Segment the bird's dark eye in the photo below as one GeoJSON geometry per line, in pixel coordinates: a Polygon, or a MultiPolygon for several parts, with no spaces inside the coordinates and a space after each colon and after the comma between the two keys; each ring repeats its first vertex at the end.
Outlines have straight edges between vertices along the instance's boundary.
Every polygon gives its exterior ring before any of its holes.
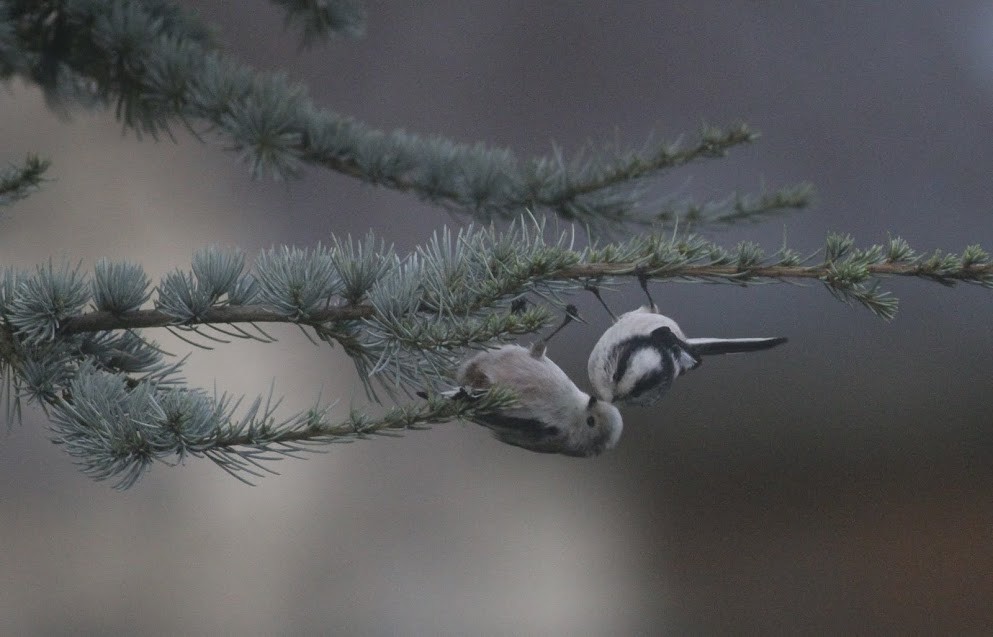
{"type": "Polygon", "coordinates": [[[595,422],[595,417],[591,415],[587,417],[586,422],[587,426],[591,427],[591,428],[595,426],[596,420],[595,422]]]}

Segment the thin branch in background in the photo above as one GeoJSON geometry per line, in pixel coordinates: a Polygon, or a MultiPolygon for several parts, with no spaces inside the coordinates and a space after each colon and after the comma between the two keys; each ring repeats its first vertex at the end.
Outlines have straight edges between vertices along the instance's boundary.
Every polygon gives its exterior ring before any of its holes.
{"type": "Polygon", "coordinates": [[[801,183],[772,191],[746,195],[736,194],[730,197],[701,204],[690,201],[684,201],[660,206],[654,216],[656,221],[691,228],[720,225],[729,226],[743,221],[758,222],[792,211],[804,209],[810,206],[814,193],[813,184],[801,183]]]}
{"type": "MultiPolygon", "coordinates": [[[[9,30],[19,57],[36,63],[9,69],[40,85],[52,103],[109,104],[127,129],[156,138],[178,122],[199,137],[219,136],[248,163],[254,176],[269,173],[280,180],[298,175],[304,165],[320,166],[370,183],[413,194],[422,199],[484,221],[516,218],[524,207],[552,214],[597,231],[617,230],[624,223],[651,223],[653,214],[641,208],[646,179],[692,162],[722,157],[734,147],[753,141],[757,135],[742,123],[723,128],[704,126],[693,143],[647,141],[640,149],[588,146],[570,160],[556,147],[549,156],[520,160],[511,151],[480,144],[463,144],[438,136],[422,136],[399,130],[384,132],[314,104],[304,87],[277,73],[259,73],[221,54],[206,27],[196,17],[168,2],[143,3],[136,0],[69,2],[53,10],[44,3],[13,3],[0,18],[0,31],[9,30]]],[[[355,31],[364,23],[356,2],[321,2],[272,0],[286,9],[289,22],[303,26],[304,39],[326,35],[337,28],[355,31]]]]}
{"type": "Polygon", "coordinates": [[[10,205],[25,198],[38,189],[45,180],[44,175],[50,166],[50,161],[29,154],[20,165],[12,165],[4,170],[0,170],[0,207],[10,205]]]}
{"type": "Polygon", "coordinates": [[[286,13],[286,24],[300,29],[302,46],[309,47],[322,40],[327,40],[337,35],[355,39],[364,37],[366,28],[366,13],[363,4],[356,0],[269,0],[274,4],[283,8],[286,13]]]}

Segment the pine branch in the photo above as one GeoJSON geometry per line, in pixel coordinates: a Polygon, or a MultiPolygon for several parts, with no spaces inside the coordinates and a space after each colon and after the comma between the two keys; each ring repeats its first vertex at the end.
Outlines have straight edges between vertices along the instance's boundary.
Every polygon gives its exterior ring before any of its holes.
{"type": "Polygon", "coordinates": [[[301,30],[302,44],[307,48],[317,41],[329,39],[336,35],[340,35],[351,38],[359,38],[365,35],[366,21],[365,10],[361,3],[355,0],[269,0],[274,4],[283,7],[286,13],[286,25],[297,25],[301,30]]]}
{"type": "Polygon", "coordinates": [[[612,163],[609,170],[583,183],[577,184],[562,196],[562,201],[550,200],[548,204],[554,206],[571,199],[600,190],[616,186],[621,183],[644,177],[663,169],[681,166],[701,158],[717,158],[726,156],[728,149],[738,145],[754,141],[758,136],[745,125],[740,124],[733,128],[726,130],[710,126],[704,126],[701,132],[700,139],[693,147],[688,148],[675,145],[666,145],[654,152],[641,155],[634,155],[612,163]]]}
{"type": "Polygon", "coordinates": [[[680,227],[693,227],[720,225],[731,225],[743,221],[756,222],[793,210],[804,209],[810,205],[814,192],[813,184],[801,183],[796,185],[754,195],[735,195],[726,199],[702,203],[688,202],[672,203],[663,207],[653,215],[655,220],[659,222],[675,224],[680,227]]]}
{"type": "Polygon", "coordinates": [[[268,464],[283,457],[298,458],[302,452],[315,451],[315,446],[358,440],[374,435],[390,435],[452,420],[470,420],[510,405],[515,396],[503,390],[493,390],[471,402],[434,397],[420,404],[392,407],[380,418],[370,418],[354,412],[345,421],[333,422],[328,418],[332,407],[319,405],[281,420],[274,415],[280,403],[271,395],[255,399],[240,415],[236,415],[240,401],[225,395],[215,399],[198,390],[162,389],[151,383],[130,387],[118,376],[84,366],[69,384],[64,396],[52,400],[53,442],[62,445],[88,475],[98,480],[113,479],[118,490],[132,487],[154,462],[181,463],[187,456],[206,457],[233,476],[251,485],[251,479],[275,472],[268,464]]]}
{"type": "Polygon", "coordinates": [[[949,285],[962,282],[993,286],[993,270],[988,255],[975,245],[960,254],[917,255],[899,238],[858,251],[849,237],[831,235],[818,262],[785,248],[767,256],[757,245],[745,243],[729,250],[696,236],[639,236],[627,242],[575,251],[567,234],[549,243],[539,226],[520,224],[507,233],[471,228],[454,235],[445,231],[401,261],[358,249],[352,241],[332,241],[333,249],[274,249],[259,256],[252,274],[244,274],[241,253],[210,248],[195,255],[193,271],[169,273],[158,285],[155,309],[140,309],[149,282],[139,267],[128,264],[99,264],[89,289],[79,271],[49,266],[32,275],[7,271],[0,309],[9,342],[4,358],[29,395],[42,402],[72,375],[73,361],[83,354],[103,369],[168,381],[180,370],[165,365],[155,347],[138,339],[124,342],[100,340],[113,331],[160,327],[184,330],[176,335],[202,347],[240,337],[273,342],[257,325],[273,322],[293,323],[312,331],[320,341],[340,344],[355,363],[368,392],[373,396],[372,379],[385,389],[415,390],[447,382],[467,348],[483,347],[533,333],[545,326],[552,315],[545,306],[563,308],[563,296],[596,282],[632,277],[741,284],[817,279],[841,301],[860,304],[887,320],[895,315],[898,301],[879,287],[883,276],[910,276],[949,285]],[[512,309],[515,303],[530,295],[545,302],[521,313],[512,309]],[[81,311],[92,300],[97,310],[81,311]],[[219,336],[202,331],[211,327],[219,336]]]}
{"type": "MultiPolygon", "coordinates": [[[[791,279],[818,279],[830,284],[843,285],[831,264],[822,263],[814,266],[784,266],[778,265],[747,267],[735,265],[687,265],[646,272],[649,280],[662,281],[673,279],[720,281],[737,284],[787,281],[791,279]]],[[[328,323],[359,320],[372,317],[376,310],[368,305],[357,304],[329,308],[315,313],[305,321],[281,314],[261,305],[214,307],[199,317],[189,321],[184,325],[207,325],[249,323],[295,323],[312,326],[328,323]]],[[[64,319],[60,331],[67,335],[102,331],[164,327],[177,324],[175,317],[158,310],[148,309],[117,314],[105,311],[94,311],[64,319]]],[[[993,265],[975,265],[935,269],[935,262],[930,259],[926,262],[902,263],[880,263],[868,265],[864,271],[872,277],[895,276],[923,278],[948,285],[960,282],[987,284],[986,279],[993,275],[993,265]]],[[[552,274],[546,281],[579,281],[612,277],[635,277],[645,266],[639,262],[605,264],[595,263],[575,265],[552,274]]]]}
{"type": "MultiPolygon", "coordinates": [[[[246,323],[296,323],[310,326],[331,322],[358,320],[372,316],[373,310],[370,306],[360,305],[329,308],[315,314],[305,321],[278,312],[264,305],[251,305],[249,306],[227,306],[213,307],[198,317],[182,324],[187,325],[216,325],[246,323]]],[[[61,332],[67,335],[104,331],[163,327],[178,325],[175,316],[159,310],[146,309],[120,313],[105,311],[94,311],[65,319],[62,323],[61,332]]]]}
{"type": "MultiPolygon", "coordinates": [[[[331,423],[323,406],[280,420],[274,413],[280,401],[259,397],[236,417],[239,400],[187,388],[181,376],[183,361],[168,363],[161,349],[137,333],[142,328],[165,327],[214,344],[236,338],[274,341],[255,326],[269,322],[289,322],[311,331],[322,341],[339,344],[353,360],[373,399],[378,399],[369,384],[374,378],[385,390],[426,391],[429,395],[450,384],[455,370],[468,351],[540,331],[568,296],[595,282],[611,282],[625,277],[744,284],[816,279],[841,300],[862,305],[886,319],[894,316],[897,301],[879,287],[881,277],[908,276],[950,285],[961,282],[993,288],[993,261],[976,245],[958,254],[917,254],[899,237],[859,250],[849,236],[830,235],[818,255],[805,258],[786,247],[768,255],[751,242],[727,249],[696,235],[644,235],[619,243],[574,250],[570,232],[548,239],[541,224],[531,218],[502,233],[492,228],[468,228],[456,233],[444,229],[402,260],[370,234],[362,241],[333,238],[329,247],[272,249],[262,253],[247,274],[242,252],[211,247],[195,253],[191,270],[168,273],[150,294],[150,282],[139,265],[100,261],[90,281],[78,268],[48,264],[30,273],[6,269],[0,287],[0,370],[9,419],[16,417],[22,396],[39,405],[51,416],[56,437],[93,477],[115,479],[121,488],[129,486],[155,461],[181,460],[187,455],[206,457],[241,479],[269,470],[268,461],[320,444],[460,417],[470,418],[491,403],[460,404],[434,397],[425,404],[397,407],[374,421],[354,414],[345,422],[331,423]],[[540,303],[522,311],[519,301],[530,296],[540,303]],[[156,309],[141,308],[151,298],[156,309]]],[[[496,393],[492,400],[513,399],[496,393]]]]}
{"type": "MultiPolygon", "coordinates": [[[[439,203],[456,210],[474,210],[483,222],[493,218],[512,219],[524,208],[550,210],[566,221],[578,221],[603,229],[624,222],[650,223],[653,219],[636,211],[641,192],[637,188],[639,180],[703,159],[722,157],[733,147],[753,141],[757,135],[742,123],[726,130],[706,126],[695,144],[661,143],[642,150],[593,153],[589,159],[583,151],[570,163],[557,150],[553,158],[533,158],[521,164],[508,150],[494,151],[479,145],[471,147],[455,144],[439,137],[427,138],[424,146],[430,153],[419,159],[421,140],[402,131],[387,134],[366,129],[356,122],[349,133],[357,138],[368,137],[377,156],[364,157],[320,150],[319,145],[301,151],[303,156],[337,172],[403,192],[411,192],[429,201],[439,203]],[[450,174],[456,166],[463,174],[450,174]],[[424,165],[422,170],[413,169],[418,164],[424,165]]],[[[354,143],[356,155],[362,153],[368,146],[358,138],[354,143]]],[[[793,208],[801,206],[795,199],[778,208],[793,208]]]]}
{"type": "MultiPolygon", "coordinates": [[[[610,278],[645,276],[650,280],[661,281],[674,279],[741,284],[815,279],[842,293],[870,279],[893,276],[919,278],[949,285],[961,282],[993,286],[993,265],[979,246],[970,246],[962,255],[934,253],[928,256],[898,251],[903,242],[898,239],[860,251],[829,252],[824,260],[815,264],[796,263],[795,252],[783,250],[768,258],[748,254],[758,248],[746,243],[731,252],[693,235],[669,240],[657,236],[636,239],[626,246],[613,245],[588,251],[559,253],[557,258],[573,263],[549,270],[538,259],[524,262],[523,274],[506,280],[495,293],[486,293],[486,300],[449,309],[456,312],[477,311],[501,299],[514,298],[525,293],[536,283],[573,283],[610,278]],[[618,262],[615,254],[639,258],[618,262]]],[[[311,311],[304,319],[274,310],[266,305],[216,306],[182,323],[187,326],[245,323],[297,323],[308,327],[375,318],[377,309],[369,304],[352,303],[311,311]]],[[[146,309],[120,313],[99,310],[64,318],[59,331],[65,335],[113,330],[151,328],[180,324],[175,316],[159,310],[146,309]]],[[[427,300],[418,305],[417,312],[434,312],[440,304],[427,300]]],[[[833,235],[827,243],[850,240],[833,235]]],[[[412,345],[424,345],[424,341],[414,338],[412,345]]],[[[496,276],[489,284],[499,283],[496,276]]]]}
{"type": "MultiPolygon", "coordinates": [[[[829,284],[840,284],[853,278],[838,272],[836,264],[822,263],[811,266],[796,266],[688,265],[647,272],[647,279],[661,281],[669,279],[706,280],[713,282],[728,282],[736,284],[777,282],[792,279],[817,279],[829,284]]],[[[865,266],[864,273],[872,277],[897,276],[922,278],[949,285],[960,282],[977,283],[988,286],[988,279],[993,273],[993,264],[963,266],[959,263],[950,267],[937,267],[932,258],[925,262],[905,263],[875,263],[865,266]]],[[[645,266],[639,263],[616,263],[611,265],[599,264],[581,264],[562,271],[556,274],[563,279],[599,279],[604,277],[637,276],[645,266]]],[[[958,255],[947,255],[951,260],[959,261],[958,255]]],[[[946,258],[938,256],[939,263],[946,258]]]]}
{"type": "MultiPolygon", "coordinates": [[[[46,2],[9,1],[6,20],[0,11],[0,31],[17,34],[13,44],[23,64],[5,71],[21,73],[43,87],[51,103],[112,103],[123,125],[141,135],[169,134],[177,121],[192,129],[205,128],[225,138],[228,147],[240,153],[255,176],[268,172],[279,179],[297,175],[304,164],[319,166],[374,184],[405,192],[481,220],[517,218],[523,208],[550,212],[598,230],[652,219],[638,208],[645,179],[698,160],[722,157],[732,148],[756,139],[745,124],[723,129],[704,127],[696,143],[647,143],[641,150],[588,148],[568,162],[556,148],[551,157],[520,161],[509,150],[457,143],[442,137],[414,135],[401,130],[385,133],[312,103],[303,87],[278,74],[258,73],[218,52],[207,29],[170,2],[129,0],[53,0],[46,2]]],[[[290,21],[302,20],[305,34],[330,28],[334,8],[351,2],[322,3],[275,0],[287,8],[290,21]]]]}
{"type": "Polygon", "coordinates": [[[25,198],[39,188],[44,179],[44,174],[50,166],[50,162],[30,154],[21,165],[13,165],[0,172],[0,206],[6,206],[25,198]]]}

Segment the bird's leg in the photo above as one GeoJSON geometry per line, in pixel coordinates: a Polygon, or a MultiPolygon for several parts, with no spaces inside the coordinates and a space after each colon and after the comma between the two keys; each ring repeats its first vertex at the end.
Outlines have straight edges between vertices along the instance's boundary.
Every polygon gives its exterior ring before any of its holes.
{"type": "Polygon", "coordinates": [[[616,322],[617,318],[603,299],[600,293],[599,286],[588,281],[584,286],[586,290],[591,292],[597,299],[604,308],[612,320],[616,322]]]}
{"type": "Polygon", "coordinates": [[[549,335],[533,344],[531,348],[531,355],[537,357],[541,357],[545,352],[548,342],[560,331],[566,326],[573,321],[585,322],[579,314],[576,306],[572,304],[568,304],[565,309],[565,315],[563,320],[549,335]]]}
{"type": "Polygon", "coordinates": [[[653,311],[658,312],[658,308],[653,299],[648,288],[648,282],[649,278],[647,268],[639,265],[635,272],[640,285],[646,296],[649,302],[649,306],[653,311]]]}

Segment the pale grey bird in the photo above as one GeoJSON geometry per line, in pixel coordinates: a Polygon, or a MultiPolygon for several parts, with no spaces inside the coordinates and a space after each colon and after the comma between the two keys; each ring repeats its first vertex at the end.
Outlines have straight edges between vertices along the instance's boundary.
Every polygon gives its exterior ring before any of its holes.
{"type": "MultiPolygon", "coordinates": [[[[736,338],[687,338],[674,320],[661,314],[651,298],[644,277],[639,277],[650,304],[621,315],[604,333],[595,345],[589,357],[587,371],[595,395],[602,401],[640,406],[651,406],[660,401],[677,377],[701,364],[703,356],[756,351],[771,348],[786,342],[786,337],[736,338]]],[[[590,289],[603,304],[596,288],[589,285],[590,289]]],[[[604,303],[608,313],[614,316],[604,303]]]]}
{"type": "Polygon", "coordinates": [[[498,412],[480,416],[474,421],[490,429],[497,439],[508,444],[543,453],[556,453],[577,457],[595,456],[616,446],[623,428],[621,415],[613,405],[582,392],[557,364],[546,356],[544,341],[527,348],[513,344],[477,353],[462,364],[457,373],[457,381],[462,387],[451,394],[457,397],[459,393],[467,397],[496,386],[512,389],[517,396],[516,404],[498,412]]]}
{"type": "Polygon", "coordinates": [[[547,342],[572,320],[581,320],[574,306],[569,305],[564,321],[549,336],[527,348],[514,343],[476,353],[460,365],[455,377],[461,388],[444,393],[455,400],[471,400],[493,387],[503,387],[513,391],[518,399],[514,404],[500,411],[477,416],[475,422],[490,429],[496,438],[508,444],[541,453],[557,453],[578,458],[597,455],[616,446],[623,428],[621,415],[615,407],[581,391],[562,369],[546,356],[547,342]]]}

